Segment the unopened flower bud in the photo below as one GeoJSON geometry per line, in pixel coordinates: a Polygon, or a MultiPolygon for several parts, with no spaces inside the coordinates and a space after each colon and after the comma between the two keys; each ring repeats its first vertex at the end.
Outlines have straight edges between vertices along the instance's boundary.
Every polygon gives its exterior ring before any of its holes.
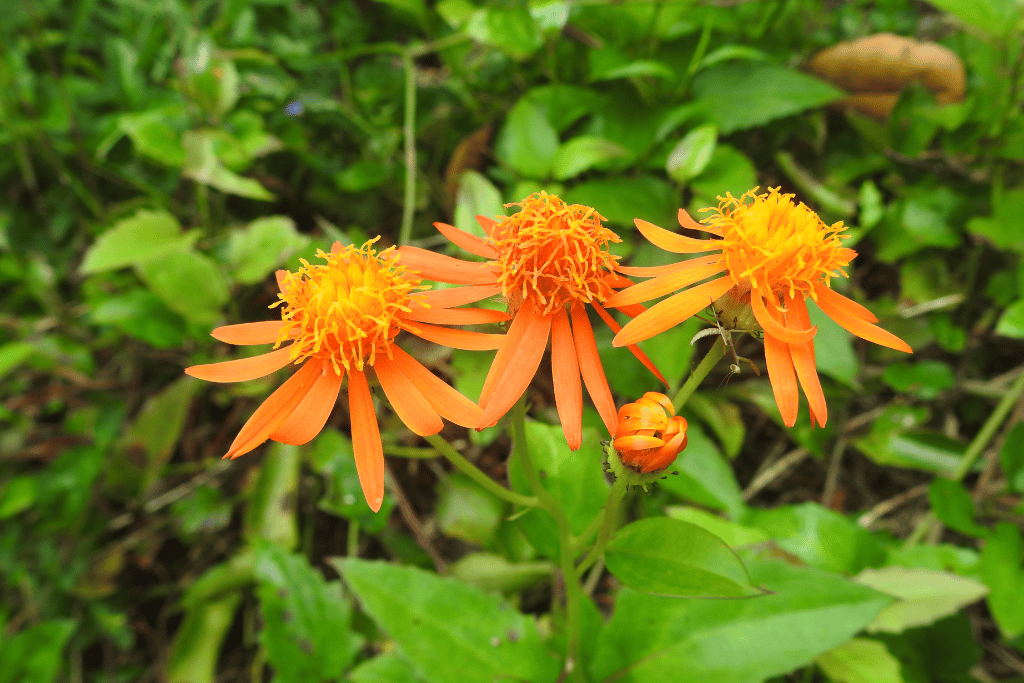
{"type": "Polygon", "coordinates": [[[638,401],[624,405],[618,412],[618,423],[612,444],[624,466],[640,474],[659,473],[673,463],[679,453],[687,444],[687,422],[683,417],[675,416],[671,401],[662,393],[648,392],[638,401]]]}

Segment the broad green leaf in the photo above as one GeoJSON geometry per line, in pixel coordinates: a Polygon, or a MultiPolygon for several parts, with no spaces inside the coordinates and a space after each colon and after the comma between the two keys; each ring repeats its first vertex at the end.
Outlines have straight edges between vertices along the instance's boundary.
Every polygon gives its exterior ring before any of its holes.
{"type": "Polygon", "coordinates": [[[693,129],[680,140],[669,154],[666,164],[666,171],[670,177],[681,183],[686,183],[703,172],[711,161],[717,142],[717,127],[711,124],[707,124],[693,129]]]}
{"type": "Polygon", "coordinates": [[[374,0],[377,2],[389,5],[397,9],[413,18],[419,26],[424,27],[428,25],[428,11],[424,0],[374,0]]]}
{"type": "Polygon", "coordinates": [[[519,3],[507,5],[489,5],[470,16],[466,31],[471,37],[479,42],[492,45],[515,59],[523,60],[531,56],[543,43],[543,37],[539,26],[525,5],[519,3]]]}
{"type": "Polygon", "coordinates": [[[904,683],[905,680],[901,674],[901,662],[887,648],[881,641],[867,638],[854,638],[848,642],[834,648],[816,658],[815,662],[833,683],[904,683]]]}
{"type": "Polygon", "coordinates": [[[450,567],[452,576],[488,592],[497,590],[508,593],[520,591],[551,575],[555,567],[551,562],[537,562],[511,563],[502,556],[489,553],[476,552],[465,555],[450,567]]]}
{"type": "Polygon", "coordinates": [[[616,143],[599,138],[588,136],[581,136],[572,139],[561,145],[552,160],[552,176],[559,180],[567,180],[609,159],[630,154],[628,150],[616,143]]]}
{"type": "Polygon", "coordinates": [[[168,683],[215,683],[217,664],[221,647],[227,634],[242,596],[240,591],[233,591],[195,604],[187,610],[183,621],[176,632],[170,649],[164,675],[168,683]]]}
{"type": "Polygon", "coordinates": [[[800,72],[771,64],[750,61],[715,65],[702,71],[693,78],[692,86],[696,100],[710,119],[718,124],[722,135],[749,128],[824,105],[842,98],[845,94],[832,86],[800,72]]]}
{"type": "Polygon", "coordinates": [[[164,466],[169,460],[178,444],[193,397],[200,386],[199,382],[190,377],[182,377],[164,389],[148,398],[122,440],[122,446],[128,448],[141,448],[145,454],[145,463],[142,483],[138,490],[146,491],[161,474],[164,466]]]}
{"type": "Polygon", "coordinates": [[[818,330],[815,336],[815,360],[819,371],[852,388],[859,388],[860,384],[858,380],[859,364],[853,345],[851,334],[822,312],[812,299],[808,298],[806,304],[812,325],[816,325],[818,330]]]}
{"type": "MultiPolygon", "coordinates": [[[[699,199],[700,206],[694,207],[698,209],[717,205],[717,197],[732,193],[736,198],[757,185],[757,174],[752,162],[736,148],[726,144],[718,144],[715,148],[709,163],[700,175],[692,179],[689,185],[695,194],[695,200],[699,199]]],[[[703,219],[705,215],[696,210],[692,216],[697,220],[703,219]]]]}
{"type": "Polygon", "coordinates": [[[461,175],[454,213],[454,225],[460,229],[483,238],[484,232],[475,217],[479,215],[490,217],[503,215],[505,211],[504,202],[500,192],[491,181],[481,174],[472,170],[467,170],[461,175]]]}
{"type": "Polygon", "coordinates": [[[1021,18],[1019,6],[1014,0],[927,0],[933,5],[940,9],[956,16],[964,22],[995,36],[1005,36],[1020,24],[1021,18]]]}
{"type": "Polygon", "coordinates": [[[172,506],[172,511],[181,533],[187,537],[194,537],[200,534],[212,534],[225,528],[230,523],[233,505],[224,496],[220,490],[206,485],[200,485],[187,496],[177,501],[172,506]]]}
{"type": "Polygon", "coordinates": [[[883,373],[882,378],[889,386],[898,391],[912,393],[925,400],[931,400],[937,397],[940,392],[953,386],[954,382],[953,373],[949,365],[940,361],[925,360],[911,365],[904,363],[890,364],[883,373]]]}
{"type": "Polygon", "coordinates": [[[747,563],[753,584],[770,590],[773,594],[740,600],[667,599],[624,589],[619,595],[612,618],[601,633],[590,673],[596,681],[613,677],[622,683],[677,683],[681,681],[714,681],[718,683],[750,683],[781,675],[811,662],[816,656],[847,641],[893,601],[890,597],[827,572],[776,562],[754,561],[747,563]]]}
{"type": "Polygon", "coordinates": [[[180,107],[166,107],[139,113],[124,113],[118,119],[118,126],[123,133],[129,137],[133,145],[138,152],[172,168],[179,168],[185,163],[185,151],[182,145],[180,131],[171,123],[176,123],[182,112],[180,107]]]}
{"type": "Polygon", "coordinates": [[[585,182],[568,189],[563,198],[568,202],[592,206],[611,223],[632,228],[634,218],[640,218],[669,229],[676,225],[677,208],[674,192],[668,183],[652,176],[642,175],[634,178],[611,178],[585,182]]]}
{"type": "Polygon", "coordinates": [[[890,263],[928,247],[953,247],[959,244],[961,238],[952,220],[954,213],[958,211],[964,198],[945,186],[921,186],[913,189],[906,198],[893,205],[891,215],[872,231],[872,236],[879,242],[878,257],[890,263]]]}
{"type": "Polygon", "coordinates": [[[996,247],[1013,251],[1017,253],[1024,253],[1024,239],[1019,228],[1020,217],[1024,214],[1024,189],[1005,191],[993,207],[993,215],[989,217],[973,217],[967,223],[967,229],[970,233],[984,237],[991,241],[996,247]]]}
{"type": "MultiPolygon", "coordinates": [[[[603,474],[603,450],[596,431],[588,428],[583,430],[583,440],[580,450],[570,451],[560,426],[527,421],[526,434],[531,458],[541,477],[544,485],[558,501],[568,517],[572,533],[580,535],[604,505],[610,488],[603,474]]],[[[538,552],[548,557],[558,557],[557,536],[553,520],[540,508],[533,508],[517,519],[528,539],[538,552]]],[[[523,476],[520,458],[515,448],[509,464],[509,478],[515,490],[525,493],[530,491],[523,476]]]]}
{"type": "Polygon", "coordinates": [[[132,336],[142,340],[157,348],[181,347],[185,333],[185,323],[182,317],[169,309],[160,298],[145,289],[137,288],[120,295],[104,299],[98,303],[90,306],[89,316],[94,324],[101,325],[112,325],[132,336]]]}
{"type": "Polygon", "coordinates": [[[580,118],[592,112],[599,107],[601,98],[595,90],[568,84],[548,84],[532,88],[522,97],[540,110],[558,133],[562,133],[580,118]]]}
{"type": "Polygon", "coordinates": [[[351,605],[343,595],[339,582],[326,583],[320,573],[312,567],[304,556],[291,553],[275,544],[264,541],[256,541],[255,575],[260,584],[257,590],[264,624],[260,640],[276,673],[276,679],[284,683],[339,679],[351,664],[362,645],[362,638],[351,630],[351,605]]]}
{"type": "Polygon", "coordinates": [[[700,527],[720,538],[730,548],[757,544],[769,540],[767,535],[759,529],[746,526],[726,520],[716,515],[694,507],[678,506],[670,506],[665,508],[666,515],[671,518],[681,520],[700,527]]]}
{"type": "Polygon", "coordinates": [[[887,550],[887,558],[884,564],[909,568],[926,569],[933,571],[952,571],[962,576],[975,577],[980,576],[980,553],[974,550],[949,544],[937,544],[935,545],[918,545],[907,547],[901,545],[887,550]]]}
{"type": "Polygon", "coordinates": [[[394,652],[388,652],[362,662],[348,673],[346,680],[356,683],[425,683],[423,679],[417,676],[413,668],[409,663],[394,652]]]}
{"type": "Polygon", "coordinates": [[[37,353],[37,346],[29,342],[25,342],[16,341],[0,345],[0,378],[4,377],[31,357],[37,353]]]}
{"type": "Polygon", "coordinates": [[[1024,492],[1024,423],[1017,423],[1007,435],[1000,451],[1000,462],[1007,480],[1007,486],[1009,490],[1019,493],[1024,492]]]}
{"type": "Polygon", "coordinates": [[[986,537],[990,531],[986,527],[976,523],[974,519],[974,504],[969,493],[960,482],[938,477],[931,482],[928,492],[929,500],[936,515],[943,524],[962,533],[977,537],[986,537]]]}
{"type": "Polygon", "coordinates": [[[377,162],[364,160],[353,163],[333,177],[338,188],[346,192],[358,193],[367,191],[383,184],[389,178],[389,171],[386,166],[377,162]]]}
{"type": "Polygon", "coordinates": [[[955,472],[961,460],[965,446],[941,434],[919,431],[919,426],[927,419],[928,409],[891,405],[874,422],[868,435],[854,440],[854,444],[869,457],[880,464],[915,468],[948,476],[955,472]]]}
{"type": "Polygon", "coordinates": [[[166,211],[142,209],[129,217],[119,221],[100,236],[86,252],[80,269],[82,273],[89,274],[132,265],[142,265],[177,252],[188,250],[198,237],[198,232],[182,234],[180,225],[175,217],[166,211]]]}
{"type": "Polygon", "coordinates": [[[652,594],[676,597],[747,597],[758,595],[759,591],[752,585],[743,564],[719,537],[700,527],[680,520],[664,517],[653,517],[628,524],[617,532],[605,551],[606,566],[611,573],[624,584],[636,590],[652,594]]]}
{"type": "Polygon", "coordinates": [[[199,130],[197,131],[188,131],[181,137],[186,154],[186,160],[182,172],[183,176],[226,193],[259,200],[269,201],[274,199],[274,195],[268,191],[257,181],[240,176],[228,169],[215,155],[215,143],[217,136],[217,130],[199,130]]]}
{"type": "Polygon", "coordinates": [[[532,618],[523,615],[496,596],[485,594],[477,588],[415,568],[349,558],[331,561],[357,596],[365,611],[395,642],[398,652],[411,663],[422,677],[434,683],[492,683],[497,680],[554,681],[561,667],[560,659],[544,647],[532,618]]]}
{"type": "Polygon", "coordinates": [[[437,491],[437,502],[435,512],[440,530],[447,535],[477,545],[486,545],[492,538],[503,516],[505,506],[496,498],[464,475],[454,474],[438,482],[437,491]]]}
{"type": "Polygon", "coordinates": [[[326,512],[353,520],[363,529],[370,533],[377,533],[385,527],[391,511],[395,504],[394,496],[386,492],[379,513],[374,513],[366,502],[362,492],[354,459],[354,453],[350,439],[337,430],[322,431],[314,441],[312,450],[307,453],[312,467],[325,477],[325,490],[318,502],[318,508],[326,512]]]}
{"type": "Polygon", "coordinates": [[[997,322],[995,330],[997,334],[1008,337],[1018,339],[1024,339],[1024,297],[1009,306],[1003,313],[997,322]]]}
{"type": "Polygon", "coordinates": [[[509,113],[505,123],[498,135],[494,149],[496,157],[503,163],[519,174],[529,178],[542,179],[548,177],[554,157],[558,150],[559,144],[557,134],[549,121],[539,108],[522,97],[509,113]]]}
{"type": "Polygon", "coordinates": [[[5,635],[0,645],[0,683],[52,683],[56,680],[64,662],[63,650],[76,625],[75,621],[70,619],[54,619],[40,622],[11,636],[5,635]]]}
{"type": "Polygon", "coordinates": [[[718,439],[727,457],[732,458],[737,457],[745,437],[745,426],[739,414],[738,406],[716,394],[707,392],[693,394],[684,408],[688,413],[696,415],[714,434],[718,439]]]}
{"type": "MultiPolygon", "coordinates": [[[[479,397],[492,360],[488,355],[476,352],[456,349],[452,353],[451,360],[454,371],[454,386],[459,392],[473,400],[479,397]]],[[[474,445],[483,446],[490,444],[502,433],[502,427],[497,425],[480,431],[474,430],[469,430],[469,439],[474,445]]]]}
{"type": "Polygon", "coordinates": [[[147,262],[139,267],[140,274],[151,291],[163,300],[168,307],[191,322],[205,324],[217,322],[221,314],[221,308],[230,296],[228,283],[220,268],[212,259],[200,253],[188,251],[171,253],[156,261],[147,262]]]}
{"type": "Polygon", "coordinates": [[[767,510],[751,508],[738,521],[746,526],[758,528],[777,543],[782,549],[799,557],[810,565],[826,570],[843,573],[856,573],[868,567],[878,566],[884,561],[885,555],[879,541],[866,530],[845,517],[816,503],[809,502],[798,505],[785,506],[767,510]]]}
{"type": "Polygon", "coordinates": [[[253,284],[261,281],[277,267],[295,254],[305,250],[309,245],[309,238],[297,232],[294,221],[286,216],[270,216],[257,219],[244,228],[232,230],[228,245],[228,264],[232,271],[235,280],[244,284],[253,284]]]}
{"type": "Polygon", "coordinates": [[[608,46],[590,51],[590,81],[605,81],[623,78],[642,77],[654,77],[664,79],[674,79],[678,77],[675,71],[666,63],[652,59],[633,59],[624,55],[613,47],[608,46]]]}
{"type": "Polygon", "coordinates": [[[960,609],[984,597],[988,592],[988,588],[980,582],[947,572],[892,566],[875,569],[865,569],[853,579],[859,583],[869,586],[900,600],[885,608],[865,629],[870,632],[885,632],[898,633],[907,629],[929,624],[955,613],[960,609]]]}
{"type": "Polygon", "coordinates": [[[36,477],[28,475],[11,477],[0,490],[0,520],[8,519],[27,509],[32,506],[37,497],[38,481],[36,477]]]}
{"type": "Polygon", "coordinates": [[[1001,522],[996,525],[994,533],[989,536],[982,553],[982,578],[990,590],[988,597],[988,605],[1004,637],[1009,640],[1024,633],[1024,601],[1020,600],[1024,592],[1024,570],[1021,565],[1024,558],[1024,543],[1020,529],[1011,523],[1001,522]]]}
{"type": "Polygon", "coordinates": [[[738,517],[744,508],[741,492],[731,466],[716,446],[708,437],[700,425],[691,422],[688,426],[686,447],[666,472],[679,472],[667,476],[659,482],[661,487],[681,498],[713,509],[725,511],[732,518],[738,517]]]}

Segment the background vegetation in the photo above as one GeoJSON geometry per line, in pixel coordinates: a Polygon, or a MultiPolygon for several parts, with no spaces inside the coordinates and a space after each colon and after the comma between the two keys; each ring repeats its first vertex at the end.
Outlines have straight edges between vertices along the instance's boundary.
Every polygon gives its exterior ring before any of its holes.
{"type": "MultiPolygon", "coordinates": [[[[911,359],[851,338],[822,318],[818,359],[832,416],[826,429],[782,428],[766,377],[714,375],[689,404],[690,442],[671,477],[651,495],[634,498],[628,515],[684,518],[778,563],[751,564],[755,580],[782,581],[788,588],[770,599],[652,601],[604,576],[589,587],[585,675],[595,681],[1024,681],[1024,410],[1024,269],[1024,48],[1021,7],[1015,0],[856,1],[530,2],[311,0],[33,0],[6,3],[0,16],[0,187],[0,378],[0,682],[98,681],[489,681],[511,663],[561,650],[559,583],[546,533],[443,464],[381,407],[390,489],[381,514],[370,514],[358,490],[343,407],[309,448],[272,445],[236,461],[219,460],[242,422],[280,378],[211,387],[182,376],[182,367],[235,353],[207,336],[215,325],[265,319],[276,292],[271,272],[338,240],[443,246],[430,222],[448,219],[463,228],[540,188],[597,208],[624,239],[618,250],[632,264],[651,265],[657,257],[631,226],[635,216],[672,228],[676,209],[713,206],[717,194],[781,185],[832,221],[847,221],[858,253],[847,290],[916,350],[911,359]],[[907,87],[886,120],[844,111],[839,90],[802,70],[813,52],[881,31],[937,42],[955,51],[967,69],[965,101],[940,106],[922,86],[907,87]]],[[[588,431],[581,457],[564,454],[549,385],[532,388],[531,442],[546,454],[553,490],[573,505],[600,508],[606,494],[597,428],[588,431]]],[[[485,471],[504,482],[509,441],[498,429],[470,433],[449,425],[445,432],[485,471]]],[[[476,398],[491,355],[429,348],[419,356],[476,398]]],[[[608,375],[621,404],[658,384],[606,335],[600,342],[608,375]]],[[[695,321],[644,345],[676,387],[689,368],[695,321]]],[[[760,344],[747,338],[739,350],[759,363],[760,344]]]]}

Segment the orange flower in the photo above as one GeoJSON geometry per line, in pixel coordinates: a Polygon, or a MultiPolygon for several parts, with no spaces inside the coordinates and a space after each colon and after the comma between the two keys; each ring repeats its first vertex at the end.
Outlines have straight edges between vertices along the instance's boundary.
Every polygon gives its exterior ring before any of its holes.
{"type": "MultiPolygon", "coordinates": [[[[476,217],[488,237],[483,239],[443,223],[434,224],[451,242],[488,262],[468,262],[411,247],[400,248],[401,262],[424,277],[437,281],[469,286],[448,290],[464,304],[502,293],[513,319],[485,380],[479,402],[483,411],[478,428],[494,425],[523,394],[538,369],[550,337],[552,350],[552,368],[556,405],[568,445],[575,450],[581,445],[582,395],[581,378],[610,433],[615,429],[615,405],[600,361],[592,329],[585,306],[590,305],[616,332],[620,328],[601,304],[618,288],[632,283],[614,272],[617,257],[609,253],[608,245],[621,239],[602,225],[603,217],[590,207],[569,204],[542,191],[512,206],[520,206],[522,211],[497,221],[481,216],[476,217]]],[[[664,382],[648,358],[633,345],[630,350],[664,382]]],[[[643,306],[628,306],[623,309],[630,316],[644,310],[643,306]]]]}
{"type": "Polygon", "coordinates": [[[274,350],[261,356],[186,368],[185,373],[206,381],[235,382],[261,378],[292,363],[302,366],[264,401],[242,428],[224,457],[233,458],[243,455],[270,439],[287,444],[304,444],[317,435],[327,421],[347,374],[354,457],[364,495],[373,511],[378,511],[383,500],[384,474],[383,448],[366,373],[370,366],[399,418],[417,435],[431,435],[442,430],[442,417],[464,426],[475,427],[482,411],[393,343],[398,333],[404,329],[425,339],[456,348],[484,350],[497,348],[502,337],[446,328],[426,323],[469,324],[500,321],[506,317],[499,312],[476,309],[454,309],[450,291],[429,291],[396,260],[392,248],[378,253],[371,247],[376,238],[359,247],[334,244],[330,255],[318,250],[317,256],[328,263],[311,265],[304,260],[298,272],[278,271],[279,301],[272,306],[282,305],[282,320],[223,326],[210,333],[218,340],[237,345],[275,344],[274,350]]]}
{"type": "Polygon", "coordinates": [[[682,416],[676,416],[672,403],[663,393],[647,392],[638,401],[624,405],[618,410],[618,423],[612,444],[624,465],[641,474],[660,472],[673,463],[679,452],[687,446],[687,422],[682,416]]]}
{"type": "Polygon", "coordinates": [[[614,295],[605,303],[610,306],[634,305],[682,289],[630,321],[612,342],[617,346],[634,344],[668,329],[714,303],[720,311],[727,310],[727,319],[745,319],[747,310],[753,312],[752,331],[764,331],[766,363],[778,408],[787,427],[795,425],[799,401],[797,380],[808,398],[812,424],[826,424],[827,408],[816,370],[813,340],[817,328],[811,326],[804,299],[809,295],[830,318],[855,335],[878,344],[909,353],[912,349],[897,337],[873,324],[878,319],[866,308],[830,289],[830,278],[837,273],[846,276],[844,269],[857,253],[842,246],[842,221],[829,226],[804,204],[793,204],[792,195],[781,195],[776,188],[756,195],[756,188],[737,199],[728,193],[703,224],[696,223],[684,210],[679,211],[680,226],[710,233],[721,239],[696,239],[676,234],[638,219],[634,223],[655,246],[676,253],[718,252],[674,264],[650,268],[619,268],[619,273],[653,278],[614,295]]]}

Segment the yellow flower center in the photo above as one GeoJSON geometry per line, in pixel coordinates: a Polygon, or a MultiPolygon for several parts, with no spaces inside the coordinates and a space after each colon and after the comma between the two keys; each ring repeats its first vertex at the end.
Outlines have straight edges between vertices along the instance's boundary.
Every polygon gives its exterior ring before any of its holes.
{"type": "Polygon", "coordinates": [[[513,313],[527,300],[532,301],[539,312],[546,315],[575,302],[603,302],[613,291],[605,279],[615,268],[617,257],[608,252],[608,243],[622,241],[616,234],[602,225],[604,218],[592,208],[580,205],[568,205],[558,197],[541,192],[506,207],[521,206],[520,212],[501,220],[492,231],[492,241],[499,254],[498,260],[492,263],[500,268],[499,280],[513,313]]]}
{"type": "MultiPolygon", "coordinates": [[[[777,188],[758,195],[755,188],[737,199],[727,193],[717,208],[703,209],[714,213],[704,222],[721,230],[723,239],[715,244],[720,246],[729,274],[741,290],[755,289],[780,295],[787,292],[792,298],[807,294],[815,298],[814,289],[819,284],[829,285],[831,277],[838,274],[848,276],[843,268],[856,256],[856,252],[842,246],[842,241],[850,236],[840,233],[845,229],[841,221],[829,226],[803,203],[794,204],[792,194],[780,194],[777,188]]],[[[776,296],[766,296],[766,303],[782,311],[776,296]]]]}
{"type": "Polygon", "coordinates": [[[330,254],[318,250],[317,257],[326,260],[327,264],[312,264],[301,258],[302,267],[296,272],[287,274],[282,282],[278,301],[271,307],[283,304],[282,319],[291,325],[284,328],[275,348],[288,339],[294,339],[290,358],[298,362],[314,357],[329,362],[337,374],[350,369],[363,370],[365,364],[373,365],[378,351],[390,355],[389,348],[398,332],[406,326],[397,316],[408,311],[413,290],[427,289],[392,258],[392,247],[377,254],[371,247],[378,237],[359,247],[351,245],[330,254]]]}

